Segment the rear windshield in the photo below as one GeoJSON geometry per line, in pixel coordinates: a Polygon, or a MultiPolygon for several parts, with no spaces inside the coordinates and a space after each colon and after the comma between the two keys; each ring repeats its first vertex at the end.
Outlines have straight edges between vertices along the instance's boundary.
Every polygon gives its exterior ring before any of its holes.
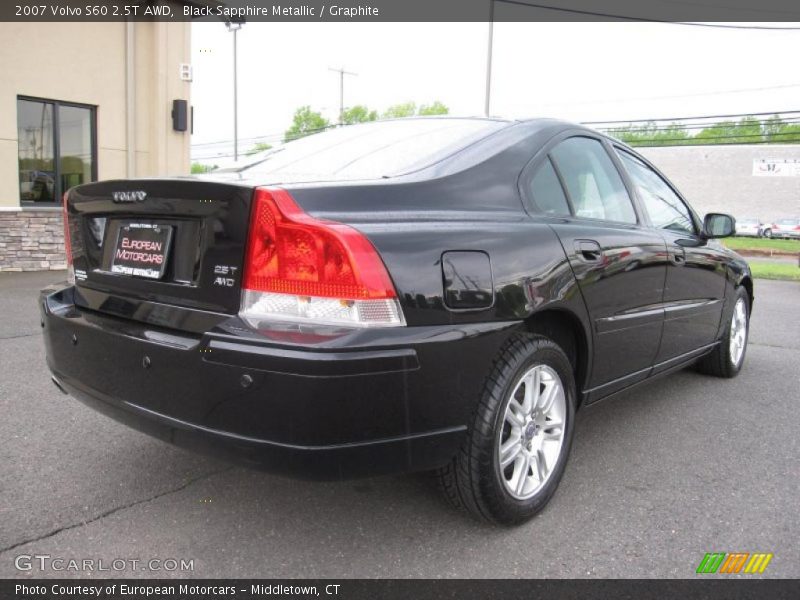
{"type": "Polygon", "coordinates": [[[508,122],[472,119],[441,119],[404,119],[368,123],[337,128],[303,138],[266,153],[263,160],[243,169],[243,176],[263,179],[271,183],[374,179],[405,174],[430,165],[464,147],[508,125],[508,122]]]}

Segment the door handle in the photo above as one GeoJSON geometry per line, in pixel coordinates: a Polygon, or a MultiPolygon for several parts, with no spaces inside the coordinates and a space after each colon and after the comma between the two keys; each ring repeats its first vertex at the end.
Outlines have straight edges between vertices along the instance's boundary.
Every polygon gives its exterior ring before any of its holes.
{"type": "Polygon", "coordinates": [[[682,266],[686,264],[686,260],[685,251],[681,246],[677,248],[673,248],[670,252],[670,258],[673,263],[678,266],[682,266]]]}
{"type": "Polygon", "coordinates": [[[576,240],[574,245],[578,257],[587,262],[600,262],[603,257],[603,252],[599,243],[593,240],[576,240]]]}

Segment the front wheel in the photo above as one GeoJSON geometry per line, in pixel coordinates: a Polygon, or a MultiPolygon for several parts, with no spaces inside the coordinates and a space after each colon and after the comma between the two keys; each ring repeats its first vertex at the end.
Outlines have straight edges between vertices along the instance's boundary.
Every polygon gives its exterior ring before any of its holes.
{"type": "Polygon", "coordinates": [[[496,361],[493,371],[488,378],[462,450],[451,464],[439,471],[440,484],[448,499],[455,505],[466,509],[478,518],[502,524],[515,524],[525,521],[544,508],[554,493],[563,474],[572,441],[576,396],[574,378],[570,362],[558,345],[543,336],[520,334],[511,339],[496,361]]]}
{"type": "Polygon", "coordinates": [[[732,313],[726,324],[721,341],[713,351],[698,362],[698,370],[704,373],[720,377],[729,378],[735,377],[740,371],[744,362],[749,334],[749,327],[750,305],[749,296],[745,288],[740,286],[736,289],[732,313]]]}
{"type": "Polygon", "coordinates": [[[768,238],[772,238],[772,231],[771,229],[767,229],[762,233],[763,237],[768,238]]]}

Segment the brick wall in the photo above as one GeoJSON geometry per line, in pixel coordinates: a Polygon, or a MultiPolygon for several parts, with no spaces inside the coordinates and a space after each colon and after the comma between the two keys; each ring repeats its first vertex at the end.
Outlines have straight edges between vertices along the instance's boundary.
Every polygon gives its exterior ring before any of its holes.
{"type": "Polygon", "coordinates": [[[18,211],[0,211],[0,271],[30,271],[66,269],[66,260],[64,252],[63,227],[61,210],[20,210],[18,211]]]}

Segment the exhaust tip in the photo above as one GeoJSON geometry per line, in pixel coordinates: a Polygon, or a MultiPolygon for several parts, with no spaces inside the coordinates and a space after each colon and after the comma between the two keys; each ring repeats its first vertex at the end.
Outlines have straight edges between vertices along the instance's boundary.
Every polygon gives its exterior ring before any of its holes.
{"type": "Polygon", "coordinates": [[[51,376],[51,380],[56,387],[65,395],[69,395],[68,391],[64,388],[60,381],[54,376],[51,376]]]}

